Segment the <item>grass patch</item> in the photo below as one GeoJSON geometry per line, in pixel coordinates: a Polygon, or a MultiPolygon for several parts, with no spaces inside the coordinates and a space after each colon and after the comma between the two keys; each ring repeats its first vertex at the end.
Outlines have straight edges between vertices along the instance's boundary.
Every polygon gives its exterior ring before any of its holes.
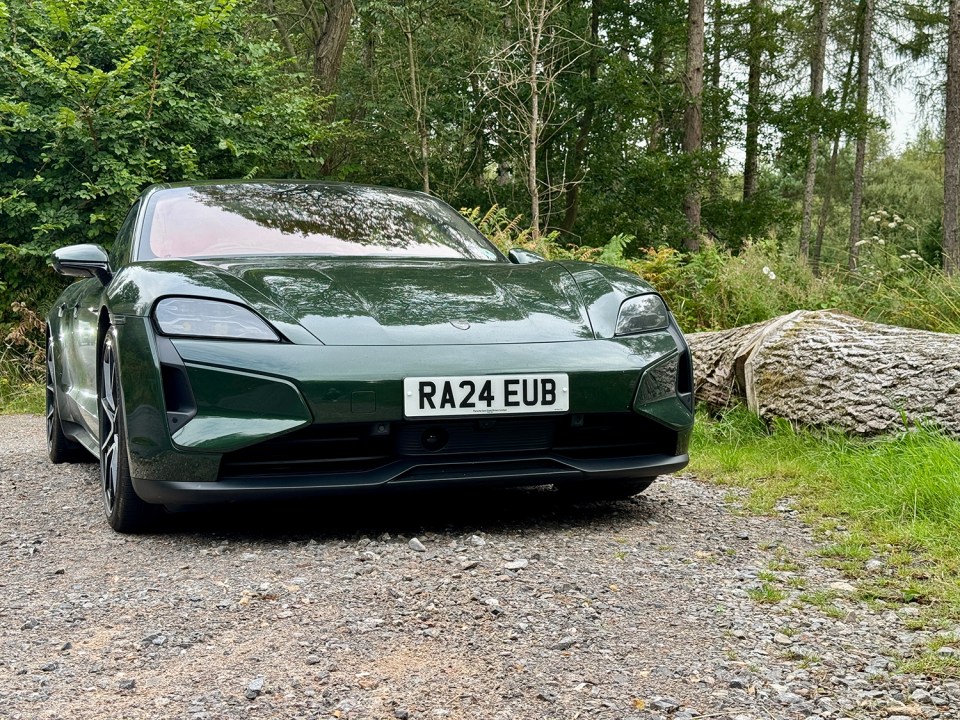
{"type": "Polygon", "coordinates": [[[14,362],[4,354],[0,357],[0,414],[17,414],[26,413],[43,414],[45,410],[44,384],[36,376],[37,372],[30,372],[20,361],[14,362]]]}
{"type": "Polygon", "coordinates": [[[770,604],[776,604],[786,599],[787,594],[776,586],[763,581],[759,587],[748,589],[747,592],[750,598],[759,603],[770,604]]]}
{"type": "Polygon", "coordinates": [[[700,413],[691,451],[692,470],[703,478],[747,489],[746,505],[754,512],[771,513],[784,497],[818,527],[825,544],[821,552],[824,563],[837,567],[850,577],[865,578],[871,595],[887,603],[929,603],[939,615],[960,618],[960,444],[929,428],[912,428],[895,436],[870,439],[851,438],[841,433],[801,431],[784,422],[776,422],[770,427],[741,407],[716,420],[700,413]],[[866,572],[865,563],[874,557],[883,563],[881,571],[866,572]]]}

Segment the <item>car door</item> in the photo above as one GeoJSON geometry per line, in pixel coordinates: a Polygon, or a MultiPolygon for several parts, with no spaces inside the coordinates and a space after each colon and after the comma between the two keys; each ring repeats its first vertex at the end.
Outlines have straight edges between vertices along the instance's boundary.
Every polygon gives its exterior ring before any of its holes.
{"type": "MultiPolygon", "coordinates": [[[[78,419],[95,438],[99,436],[98,395],[98,366],[100,318],[105,304],[105,287],[97,278],[89,278],[76,283],[77,291],[63,309],[62,322],[66,331],[64,350],[67,355],[66,365],[69,371],[67,395],[73,400],[79,415],[78,419]]],[[[115,252],[111,253],[111,267],[115,270],[121,265],[126,263],[125,253],[129,253],[131,235],[139,207],[139,200],[128,213],[114,243],[115,252]]]]}

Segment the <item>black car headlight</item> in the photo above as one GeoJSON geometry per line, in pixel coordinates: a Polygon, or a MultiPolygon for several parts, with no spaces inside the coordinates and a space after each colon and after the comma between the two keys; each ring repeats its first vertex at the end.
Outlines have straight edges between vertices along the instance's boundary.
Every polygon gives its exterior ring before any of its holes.
{"type": "Polygon", "coordinates": [[[666,329],[669,325],[669,312],[664,302],[660,296],[655,294],[646,294],[629,298],[622,303],[620,307],[616,330],[616,336],[628,335],[666,329]]]}
{"type": "Polygon", "coordinates": [[[172,336],[213,338],[258,341],[278,342],[281,338],[267,323],[250,309],[230,302],[184,297],[170,297],[159,301],[154,309],[154,318],[157,326],[163,334],[172,336]]]}

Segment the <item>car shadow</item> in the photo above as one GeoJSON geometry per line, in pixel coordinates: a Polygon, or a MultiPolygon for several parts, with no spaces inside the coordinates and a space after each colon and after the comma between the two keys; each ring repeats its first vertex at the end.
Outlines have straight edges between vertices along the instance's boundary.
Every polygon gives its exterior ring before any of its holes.
{"type": "Polygon", "coordinates": [[[300,501],[206,506],[179,510],[166,515],[158,532],[167,535],[175,534],[213,536],[240,541],[293,541],[357,539],[364,536],[375,538],[384,534],[409,537],[426,533],[461,535],[476,532],[519,532],[534,528],[539,532],[553,532],[596,523],[611,524],[646,522],[663,514],[664,501],[644,495],[621,501],[577,502],[547,487],[531,488],[463,488],[338,496],[300,501]]]}

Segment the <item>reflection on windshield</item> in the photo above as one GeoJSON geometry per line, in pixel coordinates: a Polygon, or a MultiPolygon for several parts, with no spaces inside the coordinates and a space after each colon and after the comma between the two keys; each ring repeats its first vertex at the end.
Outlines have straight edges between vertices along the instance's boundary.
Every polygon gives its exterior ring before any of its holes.
{"type": "Polygon", "coordinates": [[[496,260],[500,257],[489,242],[455,211],[425,195],[371,187],[329,183],[239,183],[165,189],[154,194],[150,201],[137,259],[287,255],[364,256],[496,260]]]}

